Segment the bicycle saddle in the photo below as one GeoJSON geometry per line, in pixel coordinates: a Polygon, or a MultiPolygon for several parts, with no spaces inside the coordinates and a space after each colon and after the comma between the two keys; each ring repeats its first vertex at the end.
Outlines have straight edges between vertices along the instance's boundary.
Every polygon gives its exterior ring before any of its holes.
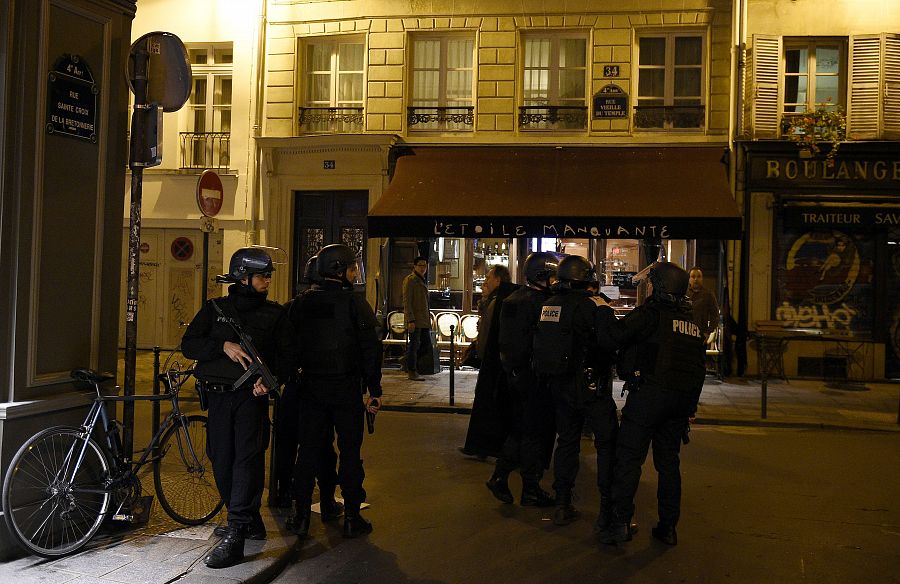
{"type": "Polygon", "coordinates": [[[104,381],[109,380],[114,378],[114,376],[110,374],[100,374],[88,368],[79,368],[71,371],[70,375],[73,379],[94,384],[98,384],[104,381]]]}

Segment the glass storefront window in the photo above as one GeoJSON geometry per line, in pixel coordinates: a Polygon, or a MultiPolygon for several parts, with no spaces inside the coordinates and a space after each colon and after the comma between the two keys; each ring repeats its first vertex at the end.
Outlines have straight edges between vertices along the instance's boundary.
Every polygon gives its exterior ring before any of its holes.
{"type": "Polygon", "coordinates": [[[512,241],[508,239],[498,238],[471,239],[472,245],[472,306],[474,311],[482,297],[482,286],[489,270],[495,265],[502,265],[509,268],[510,252],[512,241]]]}
{"type": "Polygon", "coordinates": [[[432,240],[429,256],[429,267],[427,276],[429,288],[429,299],[432,310],[441,309],[462,310],[465,290],[464,269],[466,240],[461,238],[437,238],[432,240]]]}

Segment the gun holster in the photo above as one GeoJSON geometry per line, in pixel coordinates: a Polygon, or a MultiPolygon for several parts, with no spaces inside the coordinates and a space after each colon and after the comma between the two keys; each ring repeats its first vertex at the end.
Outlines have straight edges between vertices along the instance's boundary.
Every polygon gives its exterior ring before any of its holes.
{"type": "Polygon", "coordinates": [[[195,386],[197,391],[199,400],[200,406],[201,411],[207,411],[209,406],[208,401],[208,391],[206,386],[207,382],[203,380],[198,379],[195,386]]]}

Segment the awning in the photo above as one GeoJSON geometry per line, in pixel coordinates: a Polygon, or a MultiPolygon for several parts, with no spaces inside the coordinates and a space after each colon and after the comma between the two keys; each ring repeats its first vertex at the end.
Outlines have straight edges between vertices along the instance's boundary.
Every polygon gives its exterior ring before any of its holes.
{"type": "Polygon", "coordinates": [[[369,237],[522,237],[718,239],[740,239],[742,219],[730,192],[721,147],[455,147],[419,147],[398,158],[392,181],[368,214],[369,237]]]}

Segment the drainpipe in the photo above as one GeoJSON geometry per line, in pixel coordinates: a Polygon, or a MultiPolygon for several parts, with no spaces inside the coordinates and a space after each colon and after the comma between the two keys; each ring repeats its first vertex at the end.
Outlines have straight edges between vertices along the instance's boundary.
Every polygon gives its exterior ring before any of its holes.
{"type": "MultiPolygon", "coordinates": [[[[250,184],[250,194],[247,198],[245,217],[249,217],[248,244],[254,244],[259,243],[259,219],[262,206],[262,150],[257,140],[262,136],[262,128],[264,111],[265,78],[266,54],[265,56],[268,0],[260,0],[260,12],[258,21],[255,74],[253,78],[255,82],[254,108],[251,127],[253,145],[252,149],[253,155],[252,165],[248,165],[250,169],[248,180],[250,184]]],[[[250,157],[248,152],[248,162],[250,157]]]]}

